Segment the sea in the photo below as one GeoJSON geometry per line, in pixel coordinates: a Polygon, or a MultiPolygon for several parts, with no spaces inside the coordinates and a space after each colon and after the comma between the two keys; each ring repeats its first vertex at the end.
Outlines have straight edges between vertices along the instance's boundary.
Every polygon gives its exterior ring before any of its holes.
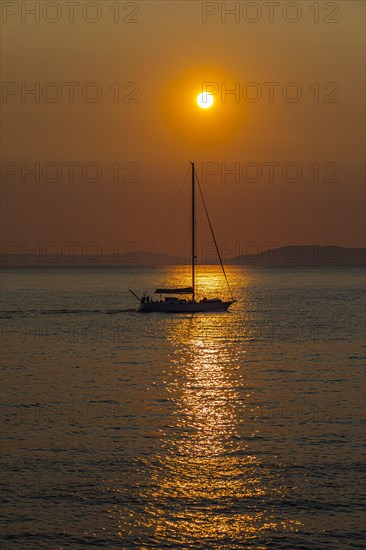
{"type": "MultiPolygon", "coordinates": [[[[1,546],[4,550],[159,549],[330,549],[365,548],[365,303],[363,270],[355,267],[261,267],[229,266],[228,275],[235,301],[228,312],[192,314],[138,313],[138,302],[128,289],[140,296],[170,282],[186,285],[187,270],[183,265],[152,268],[146,282],[138,267],[24,267],[3,269],[1,328],[2,360],[2,515],[1,546]]],[[[211,298],[227,293],[217,265],[200,268],[197,283],[198,294],[211,298]]]]}

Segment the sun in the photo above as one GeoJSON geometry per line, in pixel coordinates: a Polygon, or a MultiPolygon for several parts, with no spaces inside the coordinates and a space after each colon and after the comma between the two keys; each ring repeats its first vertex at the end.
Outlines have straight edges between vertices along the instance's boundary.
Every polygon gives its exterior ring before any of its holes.
{"type": "Polygon", "coordinates": [[[201,109],[207,109],[209,108],[213,105],[214,101],[213,95],[207,92],[201,92],[197,97],[197,103],[201,109]]]}

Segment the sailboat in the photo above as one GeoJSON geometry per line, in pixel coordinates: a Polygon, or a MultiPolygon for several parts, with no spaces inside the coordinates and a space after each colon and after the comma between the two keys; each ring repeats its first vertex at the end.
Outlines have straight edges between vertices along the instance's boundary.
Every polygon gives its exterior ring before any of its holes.
{"type": "MultiPolygon", "coordinates": [[[[129,288],[130,292],[140,301],[139,311],[144,313],[153,312],[176,313],[194,313],[214,311],[227,311],[235,300],[224,301],[219,298],[203,298],[196,301],[196,290],[195,286],[196,270],[196,236],[195,232],[196,220],[196,206],[195,202],[196,188],[195,164],[191,162],[192,185],[191,190],[191,286],[182,288],[157,288],[154,293],[160,297],[155,300],[147,296],[140,298],[129,288]]],[[[199,187],[200,192],[216,249],[227,285],[230,290],[224,267],[211,224],[200,186],[199,187]]]]}

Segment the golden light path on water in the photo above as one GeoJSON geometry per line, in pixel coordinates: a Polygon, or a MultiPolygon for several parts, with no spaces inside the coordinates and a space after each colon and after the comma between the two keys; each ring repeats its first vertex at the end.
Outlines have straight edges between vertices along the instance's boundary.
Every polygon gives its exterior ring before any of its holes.
{"type": "MultiPolygon", "coordinates": [[[[157,546],[167,544],[171,547],[217,547],[230,549],[241,547],[242,542],[261,538],[261,532],[295,530],[300,522],[293,520],[279,521],[262,502],[272,494],[283,495],[286,489],[278,471],[274,473],[254,455],[250,443],[251,438],[258,436],[258,428],[251,425],[244,438],[239,434],[238,425],[243,422],[241,411],[251,393],[243,376],[246,352],[243,342],[238,342],[232,327],[234,315],[206,314],[173,318],[167,325],[167,337],[174,350],[169,363],[170,375],[167,385],[169,399],[174,403],[174,438],[171,431],[161,431],[162,449],[150,467],[149,480],[144,489],[147,504],[143,514],[120,522],[120,536],[123,541],[127,529],[131,534],[131,524],[142,534],[149,533],[157,546]]],[[[201,277],[200,286],[202,290],[209,282],[201,277]]]]}

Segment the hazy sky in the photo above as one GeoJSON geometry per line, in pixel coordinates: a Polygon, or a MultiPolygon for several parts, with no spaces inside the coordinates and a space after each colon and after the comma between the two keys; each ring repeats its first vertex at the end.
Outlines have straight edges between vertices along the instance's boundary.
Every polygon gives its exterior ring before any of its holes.
{"type": "MultiPolygon", "coordinates": [[[[2,2],[2,224],[2,241],[31,246],[35,243],[98,243],[105,254],[116,242],[122,247],[133,240],[142,250],[150,248],[191,162],[195,160],[219,242],[229,248],[236,243],[267,242],[364,246],[364,44],[365,3],[358,0],[331,2],[237,2],[157,1],[129,2],[106,0],[95,2],[60,2],[57,10],[54,2],[2,2]],[[196,105],[196,96],[208,82],[214,92],[214,106],[204,111],[196,105]]],[[[178,253],[176,231],[182,234],[185,222],[178,214],[164,245],[167,252],[178,253]]],[[[189,207],[183,199],[180,212],[189,207]]]]}

